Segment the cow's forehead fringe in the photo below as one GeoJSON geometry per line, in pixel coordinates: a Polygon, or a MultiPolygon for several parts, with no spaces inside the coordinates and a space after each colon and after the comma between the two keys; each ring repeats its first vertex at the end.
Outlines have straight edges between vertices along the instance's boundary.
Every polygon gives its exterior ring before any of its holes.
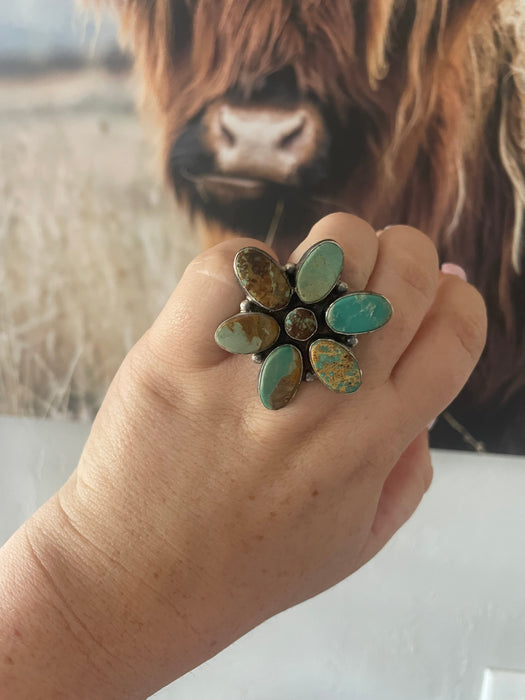
{"type": "Polygon", "coordinates": [[[290,0],[83,0],[91,4],[112,5],[120,13],[124,33],[133,49],[147,99],[157,109],[166,151],[190,118],[232,87],[241,87],[248,94],[259,77],[292,65],[301,89],[314,93],[319,100],[343,120],[351,109],[361,109],[370,127],[367,139],[377,190],[391,193],[404,203],[398,207],[403,219],[426,231],[452,253],[462,245],[475,245],[467,236],[453,238],[459,229],[476,231],[490,247],[493,235],[503,236],[501,265],[490,281],[498,287],[501,307],[507,310],[506,324],[512,327],[511,281],[524,265],[523,231],[525,218],[525,6],[512,0],[290,0]],[[494,204],[493,219],[480,222],[476,214],[483,208],[488,186],[494,204]]]}

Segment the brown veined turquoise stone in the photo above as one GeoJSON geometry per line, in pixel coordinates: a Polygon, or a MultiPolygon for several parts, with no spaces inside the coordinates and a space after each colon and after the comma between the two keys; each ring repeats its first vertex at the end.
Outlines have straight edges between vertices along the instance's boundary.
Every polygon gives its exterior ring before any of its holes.
{"type": "Polygon", "coordinates": [[[285,319],[284,325],[286,333],[293,339],[301,341],[307,341],[316,331],[318,326],[316,316],[311,310],[299,307],[289,312],[285,319]]]}
{"type": "Polygon", "coordinates": [[[274,349],[265,360],[259,375],[259,396],[264,406],[271,410],[277,410],[286,406],[296,393],[302,379],[303,363],[301,354],[297,348],[286,343],[274,349]]]}
{"type": "Polygon", "coordinates": [[[315,303],[325,298],[331,291],[339,280],[343,267],[344,255],[342,249],[336,242],[327,240],[315,245],[307,252],[298,265],[296,279],[296,290],[299,297],[304,303],[315,303]]]}
{"type": "Polygon", "coordinates": [[[310,361],[317,376],[328,388],[337,393],[353,393],[360,388],[362,380],[361,372],[357,360],[347,347],[342,344],[330,339],[320,339],[313,342],[310,348],[310,361]]]}
{"type": "Polygon", "coordinates": [[[230,353],[245,354],[257,353],[266,350],[275,343],[280,333],[279,325],[275,319],[268,315],[261,313],[240,313],[224,321],[216,330],[215,339],[218,345],[230,353]]]}
{"type": "Polygon", "coordinates": [[[260,249],[252,247],[247,247],[240,250],[235,257],[234,268],[237,278],[249,297],[258,304],[269,310],[278,310],[286,307],[290,300],[292,292],[290,285],[285,273],[273,258],[260,249]]]}
{"type": "Polygon", "coordinates": [[[351,335],[371,332],[378,329],[387,323],[392,316],[392,307],[389,301],[382,295],[369,292],[356,292],[341,297],[332,303],[326,313],[326,321],[328,325],[334,332],[351,335]]]}

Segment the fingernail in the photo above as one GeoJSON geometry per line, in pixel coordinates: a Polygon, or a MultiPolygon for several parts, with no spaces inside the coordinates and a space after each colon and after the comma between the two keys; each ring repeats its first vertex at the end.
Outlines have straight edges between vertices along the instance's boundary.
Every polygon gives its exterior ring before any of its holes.
{"type": "Polygon", "coordinates": [[[444,263],[441,267],[441,271],[445,274],[457,276],[464,281],[467,281],[467,275],[464,269],[458,265],[451,263],[444,263]]]}
{"type": "Polygon", "coordinates": [[[433,420],[428,424],[427,429],[429,431],[431,431],[435,424],[436,424],[437,418],[433,420]]]}
{"type": "Polygon", "coordinates": [[[393,227],[393,225],[389,225],[387,226],[386,226],[382,229],[377,231],[376,233],[377,237],[382,236],[380,235],[389,229],[393,227]]]}

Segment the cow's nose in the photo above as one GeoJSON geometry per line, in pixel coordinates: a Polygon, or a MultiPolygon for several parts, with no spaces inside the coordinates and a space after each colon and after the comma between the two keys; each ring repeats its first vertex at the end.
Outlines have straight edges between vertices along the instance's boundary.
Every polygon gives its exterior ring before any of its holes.
{"type": "Polygon", "coordinates": [[[296,184],[300,169],[312,161],[320,149],[324,135],[324,128],[321,116],[313,106],[307,104],[291,109],[255,106],[235,106],[224,102],[211,106],[205,118],[208,134],[208,142],[214,155],[218,171],[223,174],[258,178],[291,185],[296,184]]]}

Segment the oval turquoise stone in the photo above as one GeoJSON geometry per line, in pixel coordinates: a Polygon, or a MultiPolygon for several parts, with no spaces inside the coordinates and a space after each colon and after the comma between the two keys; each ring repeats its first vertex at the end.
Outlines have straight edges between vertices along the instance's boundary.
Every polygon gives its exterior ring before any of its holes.
{"type": "Polygon", "coordinates": [[[342,296],[330,305],[326,313],[326,321],[328,325],[334,332],[351,335],[365,333],[376,330],[386,324],[392,316],[392,307],[389,301],[382,295],[369,292],[357,292],[342,296]]]}
{"type": "Polygon", "coordinates": [[[362,380],[361,371],[357,360],[347,347],[331,339],[319,339],[310,345],[310,361],[317,376],[328,388],[337,393],[353,393],[360,388],[362,380]]]}
{"type": "Polygon", "coordinates": [[[259,396],[264,406],[271,410],[277,410],[286,406],[296,393],[301,382],[303,369],[302,355],[297,348],[286,343],[274,349],[266,359],[259,374],[259,396]]]}
{"type": "Polygon", "coordinates": [[[272,317],[262,313],[240,313],[224,321],[216,330],[215,339],[218,345],[230,353],[247,354],[257,353],[266,350],[274,344],[280,333],[279,323],[272,317]]]}
{"type": "Polygon", "coordinates": [[[284,271],[272,257],[260,249],[253,247],[247,247],[240,250],[235,257],[234,266],[235,273],[241,285],[252,300],[269,310],[278,310],[286,307],[290,300],[292,292],[288,279],[284,271]]]}
{"type": "Polygon", "coordinates": [[[296,279],[296,290],[299,297],[304,303],[315,303],[325,298],[331,291],[339,280],[343,267],[344,255],[342,249],[336,242],[327,240],[315,245],[306,252],[298,265],[296,279]]]}

